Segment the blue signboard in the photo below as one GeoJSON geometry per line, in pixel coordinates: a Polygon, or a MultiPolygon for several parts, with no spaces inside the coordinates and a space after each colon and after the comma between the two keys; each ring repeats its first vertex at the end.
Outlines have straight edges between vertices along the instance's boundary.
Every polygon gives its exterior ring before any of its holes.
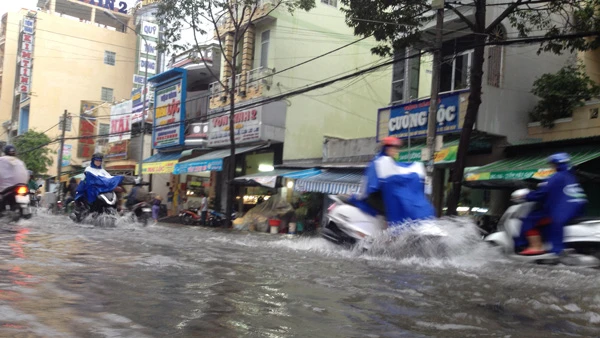
{"type": "MultiPolygon", "coordinates": [[[[386,132],[382,134],[382,128],[378,134],[379,139],[386,136],[394,136],[405,139],[409,136],[414,137],[426,136],[427,134],[430,100],[426,99],[379,110],[378,122],[388,120],[387,125],[386,132]],[[384,114],[389,114],[389,120],[387,116],[381,116],[384,114]]],[[[465,92],[452,92],[454,93],[442,94],[438,100],[438,108],[436,118],[437,130],[437,134],[446,134],[460,131],[459,125],[460,115],[460,100],[461,96],[465,92]]]]}
{"type": "Polygon", "coordinates": [[[176,164],[174,169],[173,174],[177,175],[182,174],[201,172],[210,171],[222,171],[223,167],[223,161],[222,157],[217,159],[213,159],[197,161],[188,163],[184,162],[176,164]]]}
{"type": "Polygon", "coordinates": [[[154,119],[153,142],[153,148],[160,149],[178,147],[184,144],[185,140],[185,130],[187,87],[187,72],[185,69],[175,68],[168,71],[152,77],[149,81],[155,83],[155,96],[154,119]]]}

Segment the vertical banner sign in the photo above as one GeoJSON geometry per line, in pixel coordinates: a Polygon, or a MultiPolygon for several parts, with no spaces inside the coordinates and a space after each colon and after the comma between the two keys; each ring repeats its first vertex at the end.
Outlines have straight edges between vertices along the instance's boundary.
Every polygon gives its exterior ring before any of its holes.
{"type": "Polygon", "coordinates": [[[172,80],[160,84],[156,86],[155,95],[155,108],[153,140],[153,147],[157,149],[183,145],[184,143],[184,122],[185,118],[186,84],[187,80],[185,70],[182,75],[172,80]]]}
{"type": "Polygon", "coordinates": [[[96,126],[97,122],[96,118],[92,117],[86,117],[82,116],[78,119],[80,120],[79,132],[78,157],[88,159],[86,158],[90,158],[95,150],[95,143],[96,126]]]}
{"type": "Polygon", "coordinates": [[[108,142],[111,143],[119,142],[131,139],[132,108],[132,100],[127,101],[116,105],[111,106],[110,124],[110,128],[108,142]]]}
{"type": "Polygon", "coordinates": [[[159,35],[159,28],[157,24],[154,24],[146,21],[142,21],[142,26],[141,33],[143,36],[158,39],[159,35]]]}
{"type": "Polygon", "coordinates": [[[65,144],[63,147],[62,162],[62,166],[65,167],[70,165],[71,164],[72,152],[72,145],[65,144]]]}
{"type": "Polygon", "coordinates": [[[21,42],[20,61],[19,92],[25,94],[30,92],[31,80],[31,74],[33,53],[34,43],[33,44],[34,33],[35,19],[30,17],[24,17],[23,21],[21,42]]]}

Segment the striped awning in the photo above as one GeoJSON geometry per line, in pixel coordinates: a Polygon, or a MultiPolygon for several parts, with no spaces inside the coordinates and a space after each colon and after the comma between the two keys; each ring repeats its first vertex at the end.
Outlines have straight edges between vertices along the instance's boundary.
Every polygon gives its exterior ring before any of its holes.
{"type": "Polygon", "coordinates": [[[362,169],[347,169],[343,170],[329,170],[325,171],[320,174],[307,178],[296,180],[294,188],[295,191],[304,192],[317,192],[327,194],[345,194],[349,195],[359,192],[364,170],[362,169]]]}
{"type": "Polygon", "coordinates": [[[278,177],[282,177],[292,179],[299,179],[311,177],[322,173],[322,171],[318,169],[313,168],[311,169],[302,170],[294,169],[276,169],[272,171],[266,172],[261,172],[249,175],[238,177],[233,180],[234,183],[241,184],[257,184],[273,188],[276,186],[278,177]]]}

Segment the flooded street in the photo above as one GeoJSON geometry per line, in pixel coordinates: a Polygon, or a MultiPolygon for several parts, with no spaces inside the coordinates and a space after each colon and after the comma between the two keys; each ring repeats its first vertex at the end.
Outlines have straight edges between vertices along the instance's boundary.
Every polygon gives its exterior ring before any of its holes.
{"type": "Polygon", "coordinates": [[[39,216],[15,225],[0,224],[0,337],[432,337],[529,337],[600,336],[600,270],[538,266],[507,261],[481,243],[473,232],[457,229],[452,240],[455,250],[447,257],[425,259],[411,256],[398,247],[381,248],[370,254],[342,250],[318,238],[293,237],[161,224],[144,228],[134,224],[120,224],[114,230],[75,225],[64,217],[39,216]]]}

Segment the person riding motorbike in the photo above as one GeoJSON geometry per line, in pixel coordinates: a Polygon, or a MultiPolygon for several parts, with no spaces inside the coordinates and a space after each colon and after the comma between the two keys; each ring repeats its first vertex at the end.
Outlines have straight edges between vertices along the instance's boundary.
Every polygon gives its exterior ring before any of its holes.
{"type": "Polygon", "coordinates": [[[96,153],[92,155],[90,166],[84,171],[85,177],[77,186],[75,199],[76,203],[76,208],[75,213],[81,213],[85,204],[91,205],[96,201],[98,194],[106,192],[111,192],[120,185],[123,180],[124,176],[111,176],[106,170],[102,168],[103,156],[101,153],[96,153]]]}
{"type": "Polygon", "coordinates": [[[7,145],[4,149],[4,156],[0,157],[0,192],[3,192],[7,189],[19,184],[27,184],[30,176],[25,163],[16,157],[16,148],[12,145],[7,145]]]}
{"type": "Polygon", "coordinates": [[[387,137],[382,140],[382,149],[369,164],[365,171],[360,192],[351,198],[350,202],[367,214],[375,216],[383,211],[389,226],[397,226],[407,222],[431,218],[435,216],[433,207],[425,195],[425,187],[424,183],[425,173],[424,165],[420,162],[410,163],[396,162],[402,143],[401,139],[394,137],[387,137]],[[372,200],[381,200],[383,204],[383,210],[373,205],[372,200]]]}
{"type": "Polygon", "coordinates": [[[563,238],[564,227],[573,219],[583,215],[587,201],[586,195],[578,182],[569,165],[570,161],[569,155],[565,153],[557,153],[549,156],[547,160],[557,172],[546,181],[538,185],[538,189],[522,197],[525,201],[532,201],[541,203],[541,209],[533,211],[523,219],[521,232],[521,236],[515,240],[515,245],[519,247],[528,246],[522,251],[518,253],[522,255],[537,255],[546,253],[544,249],[542,236],[552,244],[551,252],[558,254],[564,249],[563,238]]]}
{"type": "Polygon", "coordinates": [[[137,204],[143,202],[148,201],[148,195],[149,197],[148,191],[144,188],[143,184],[142,179],[138,177],[135,180],[134,186],[131,190],[129,194],[126,198],[127,200],[126,204],[126,208],[131,210],[132,207],[137,204]]]}

